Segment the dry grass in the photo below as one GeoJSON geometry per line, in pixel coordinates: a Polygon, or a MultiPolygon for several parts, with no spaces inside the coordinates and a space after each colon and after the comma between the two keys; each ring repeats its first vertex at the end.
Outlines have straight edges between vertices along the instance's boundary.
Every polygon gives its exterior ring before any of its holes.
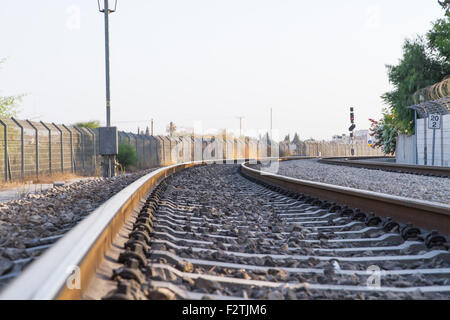
{"type": "Polygon", "coordinates": [[[73,179],[80,179],[84,177],[80,176],[79,176],[75,174],[63,174],[59,173],[61,174],[56,174],[45,176],[40,176],[37,178],[26,178],[25,181],[4,182],[0,183],[0,191],[3,190],[11,189],[15,188],[19,188],[29,184],[52,184],[57,181],[65,181],[73,179]]]}

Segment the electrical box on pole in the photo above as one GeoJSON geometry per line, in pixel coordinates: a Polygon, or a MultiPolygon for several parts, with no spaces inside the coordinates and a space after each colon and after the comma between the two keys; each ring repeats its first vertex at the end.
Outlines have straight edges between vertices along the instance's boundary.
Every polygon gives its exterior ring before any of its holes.
{"type": "Polygon", "coordinates": [[[117,127],[103,127],[99,128],[99,154],[103,156],[114,156],[118,154],[118,131],[117,127]]]}

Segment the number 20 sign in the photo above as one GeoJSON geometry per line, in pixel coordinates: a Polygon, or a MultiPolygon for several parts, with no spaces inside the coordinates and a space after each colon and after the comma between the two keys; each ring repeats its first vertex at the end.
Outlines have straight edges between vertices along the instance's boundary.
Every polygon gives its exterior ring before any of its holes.
{"type": "Polygon", "coordinates": [[[441,119],[441,115],[439,114],[430,114],[429,117],[428,125],[429,129],[440,129],[441,119]]]}

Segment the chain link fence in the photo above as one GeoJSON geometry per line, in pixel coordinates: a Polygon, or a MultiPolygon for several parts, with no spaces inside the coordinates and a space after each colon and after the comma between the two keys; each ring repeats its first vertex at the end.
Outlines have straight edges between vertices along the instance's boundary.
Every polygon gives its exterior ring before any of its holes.
{"type": "MultiPolygon", "coordinates": [[[[0,119],[2,131],[0,127],[0,174],[4,181],[17,181],[56,174],[67,173],[85,176],[101,175],[101,157],[98,152],[99,148],[98,130],[60,124],[11,119],[0,119]]],[[[304,142],[293,148],[289,145],[250,138],[241,139],[222,137],[201,138],[190,136],[177,137],[159,136],[150,136],[123,132],[119,132],[119,143],[126,143],[131,145],[135,148],[138,160],[137,169],[143,169],[164,166],[182,162],[205,160],[218,160],[253,159],[265,157],[292,156],[349,156],[351,152],[351,145],[346,144],[322,142],[304,142]]],[[[356,156],[381,155],[379,151],[362,144],[354,145],[356,156]]]]}

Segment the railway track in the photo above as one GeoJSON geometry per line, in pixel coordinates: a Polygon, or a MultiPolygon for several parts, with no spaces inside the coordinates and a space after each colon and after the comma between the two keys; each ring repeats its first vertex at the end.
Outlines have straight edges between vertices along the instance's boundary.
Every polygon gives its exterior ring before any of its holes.
{"type": "Polygon", "coordinates": [[[325,158],[318,160],[320,163],[353,167],[387,171],[421,175],[439,177],[450,177],[450,167],[438,167],[434,166],[414,165],[392,163],[388,162],[374,161],[369,161],[376,157],[341,157],[337,158],[333,157],[334,158],[325,158]]]}
{"type": "Polygon", "coordinates": [[[106,201],[110,196],[118,192],[135,179],[149,172],[151,170],[118,177],[107,181],[95,180],[80,181],[76,183],[49,189],[39,193],[28,195],[19,199],[1,204],[0,215],[0,290],[9,282],[20,274],[29,265],[38,259],[44,252],[50,248],[68,232],[74,228],[93,211],[95,207],[106,201]]]}
{"type": "MultiPolygon", "coordinates": [[[[45,299],[299,299],[450,299],[450,255],[446,237],[385,217],[379,217],[328,199],[331,195],[322,193],[320,197],[296,190],[290,184],[300,184],[292,178],[280,179],[274,175],[260,175],[248,166],[230,165],[213,165],[199,166],[197,162],[160,169],[140,179],[96,211],[33,264],[1,294],[0,298],[45,299]],[[72,266],[78,267],[79,285],[68,285],[68,279],[73,279],[72,266]]],[[[428,204],[429,214],[447,220],[450,211],[448,206],[428,204]]],[[[345,190],[344,194],[349,197],[351,190],[345,190]]]]}

